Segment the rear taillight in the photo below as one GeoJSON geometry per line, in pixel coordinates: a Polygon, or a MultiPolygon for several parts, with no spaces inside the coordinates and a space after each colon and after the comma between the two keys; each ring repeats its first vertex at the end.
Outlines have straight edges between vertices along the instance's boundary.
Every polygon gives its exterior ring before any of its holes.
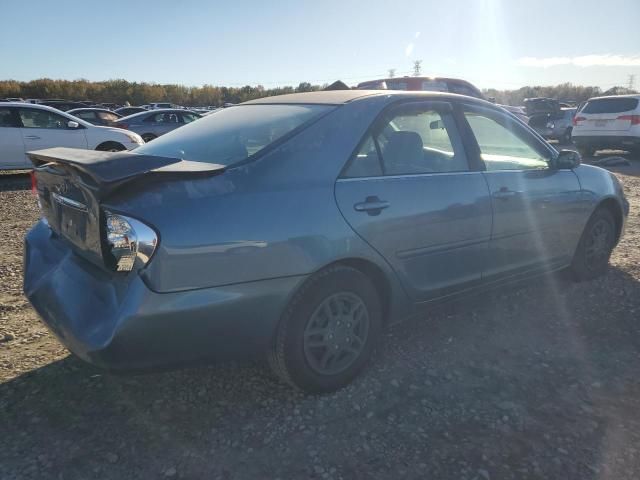
{"type": "Polygon", "coordinates": [[[110,248],[111,261],[109,262],[114,270],[126,272],[133,270],[135,268],[140,268],[147,264],[156,249],[157,243],[157,236],[154,230],[138,220],[121,215],[106,212],[106,229],[107,243],[110,248]]]}
{"type": "Polygon", "coordinates": [[[573,118],[573,126],[576,126],[580,124],[578,123],[586,120],[586,118],[584,117],[579,117],[577,116],[573,118]]]}
{"type": "Polygon", "coordinates": [[[623,115],[616,118],[619,120],[623,120],[630,121],[632,126],[633,125],[640,125],[640,115],[623,115]]]}

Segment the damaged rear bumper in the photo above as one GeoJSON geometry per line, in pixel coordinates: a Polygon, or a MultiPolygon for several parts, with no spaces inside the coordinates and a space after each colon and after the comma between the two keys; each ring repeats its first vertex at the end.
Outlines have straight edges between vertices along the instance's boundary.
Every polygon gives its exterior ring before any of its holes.
{"type": "Polygon", "coordinates": [[[115,276],[73,253],[64,240],[58,239],[42,220],[27,235],[25,241],[25,257],[24,292],[44,323],[69,350],[85,361],[103,368],[119,371],[164,368],[200,361],[247,357],[259,354],[268,346],[289,296],[305,277],[288,277],[210,288],[168,293],[152,292],[137,273],[115,276]]]}

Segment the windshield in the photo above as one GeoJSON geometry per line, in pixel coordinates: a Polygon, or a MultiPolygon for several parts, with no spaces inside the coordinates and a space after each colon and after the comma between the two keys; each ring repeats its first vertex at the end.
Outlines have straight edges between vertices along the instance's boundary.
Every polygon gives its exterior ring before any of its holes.
{"type": "Polygon", "coordinates": [[[137,149],[136,153],[176,158],[187,160],[212,163],[228,166],[252,157],[285,135],[335,107],[326,105],[246,105],[231,107],[216,112],[159,138],[137,149]]]}

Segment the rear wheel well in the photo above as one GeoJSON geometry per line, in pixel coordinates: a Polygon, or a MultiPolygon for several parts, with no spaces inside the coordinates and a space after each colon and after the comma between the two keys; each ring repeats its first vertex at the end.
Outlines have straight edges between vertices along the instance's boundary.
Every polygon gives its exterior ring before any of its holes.
{"type": "Polygon", "coordinates": [[[391,303],[391,287],[388,278],[381,268],[371,261],[359,258],[342,259],[328,266],[339,265],[344,265],[356,269],[368,277],[373,283],[379,295],[380,301],[382,308],[382,315],[383,323],[387,324],[391,303]]]}
{"type": "Polygon", "coordinates": [[[122,150],[126,150],[126,148],[122,143],[115,141],[105,141],[97,146],[94,150],[101,151],[109,151],[116,150],[120,151],[122,150]]]}
{"type": "Polygon", "coordinates": [[[616,233],[615,244],[617,244],[620,238],[622,225],[623,221],[623,215],[622,210],[620,206],[617,201],[612,198],[607,198],[598,205],[597,209],[606,209],[613,215],[615,222],[616,233]]]}

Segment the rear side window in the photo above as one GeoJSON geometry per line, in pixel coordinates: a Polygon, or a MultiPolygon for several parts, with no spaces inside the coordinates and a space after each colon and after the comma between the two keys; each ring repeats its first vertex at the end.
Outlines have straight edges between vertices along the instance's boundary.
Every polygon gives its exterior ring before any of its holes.
{"type": "Polygon", "coordinates": [[[77,112],[73,113],[72,114],[77,117],[85,120],[90,121],[95,119],[95,113],[91,111],[85,111],[81,112],[77,112]]]}
{"type": "Polygon", "coordinates": [[[326,105],[284,104],[280,105],[245,105],[226,108],[214,114],[206,116],[195,122],[190,123],[136,149],[137,153],[219,164],[227,166],[240,162],[253,156],[281,138],[336,107],[326,105]]]}
{"type": "Polygon", "coordinates": [[[408,104],[396,109],[380,126],[375,128],[373,134],[366,137],[364,142],[344,172],[345,177],[361,177],[387,175],[408,175],[468,171],[469,167],[455,123],[450,113],[442,112],[425,107],[408,104]]]}
{"type": "Polygon", "coordinates": [[[101,119],[109,122],[113,122],[117,121],[119,117],[116,114],[107,112],[97,112],[97,116],[101,119]]]}
{"type": "Polygon", "coordinates": [[[638,107],[639,100],[636,98],[605,98],[599,99],[589,100],[580,113],[592,114],[609,113],[619,113],[634,110],[638,107]]]}

